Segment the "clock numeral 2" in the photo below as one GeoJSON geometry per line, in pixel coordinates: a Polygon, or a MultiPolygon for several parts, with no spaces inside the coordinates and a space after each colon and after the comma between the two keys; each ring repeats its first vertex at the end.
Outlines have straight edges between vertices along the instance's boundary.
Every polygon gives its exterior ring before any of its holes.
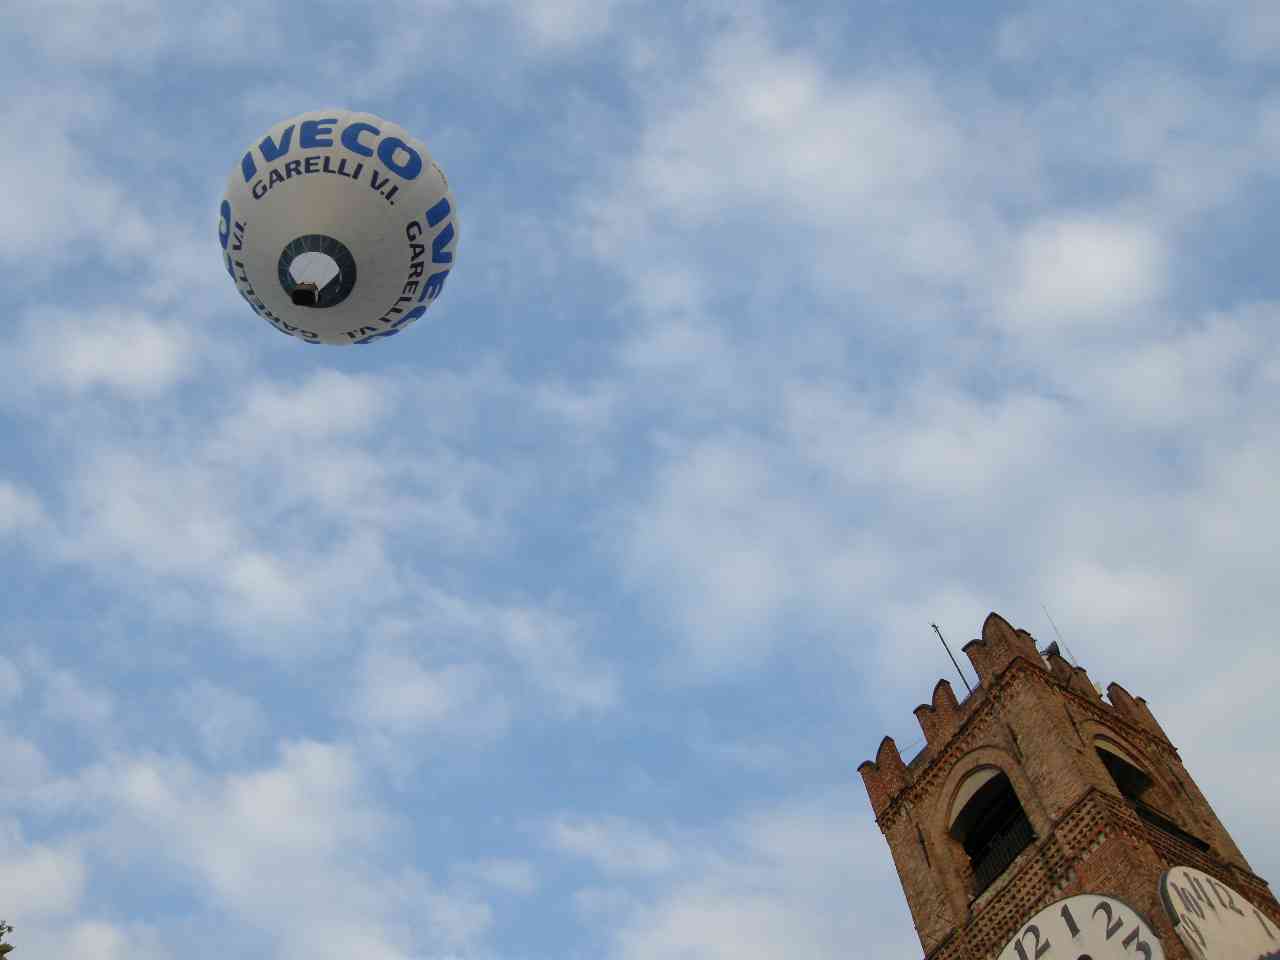
{"type": "Polygon", "coordinates": [[[1110,903],[1106,901],[1101,901],[1095,907],[1091,914],[1095,916],[1100,912],[1104,912],[1106,925],[1105,936],[1108,941],[1120,930],[1123,925],[1123,919],[1113,919],[1113,911],[1110,903]]]}
{"type": "Polygon", "coordinates": [[[1020,960],[1039,960],[1051,947],[1050,941],[1046,940],[1042,943],[1040,931],[1035,924],[1030,924],[1023,930],[1015,944],[1015,949],[1020,960]],[[1033,957],[1029,957],[1022,941],[1029,936],[1034,939],[1033,957]]]}

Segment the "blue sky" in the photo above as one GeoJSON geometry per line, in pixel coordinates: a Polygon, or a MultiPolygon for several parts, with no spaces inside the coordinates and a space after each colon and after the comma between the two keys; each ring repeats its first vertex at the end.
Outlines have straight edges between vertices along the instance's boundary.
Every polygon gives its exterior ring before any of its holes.
{"type": "Polygon", "coordinates": [[[1259,875],[1279,879],[1275,615],[1280,343],[1273,261],[1280,201],[1280,14],[1265,0],[1021,4],[751,3],[638,4],[619,0],[389,0],[382,4],[187,4],[165,0],[10,0],[3,17],[0,254],[10,306],[0,369],[0,658],[0,903],[23,955],[78,958],[347,957],[381,960],[700,960],[918,955],[918,942],[855,769],[889,732],[907,753],[923,739],[910,712],[951,669],[927,624],[962,645],[992,608],[1047,642],[1045,603],[1092,678],[1144,694],[1259,875]],[[217,203],[243,148],[279,119],[328,105],[390,117],[427,143],[455,190],[460,226],[457,268],[437,306],[406,335],[361,349],[312,348],[278,334],[248,311],[220,266],[217,203]]]}

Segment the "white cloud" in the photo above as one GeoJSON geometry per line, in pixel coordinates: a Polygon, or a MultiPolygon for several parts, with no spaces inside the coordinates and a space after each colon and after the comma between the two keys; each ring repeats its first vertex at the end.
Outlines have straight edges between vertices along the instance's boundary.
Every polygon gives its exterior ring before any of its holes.
{"type": "MultiPolygon", "coordinates": [[[[156,245],[156,233],[124,186],[103,175],[90,152],[80,146],[80,135],[103,130],[113,107],[97,91],[61,92],[55,87],[52,91],[19,89],[6,99],[7,109],[0,110],[0,128],[8,133],[22,131],[21,149],[15,145],[0,152],[0,181],[22,185],[22,189],[10,191],[0,212],[0,258],[21,262],[25,282],[39,276],[67,259],[89,254],[108,261],[142,253],[156,245]]],[[[49,14],[42,10],[39,18],[49,20],[49,14]]]]}
{"type": "Polygon", "coordinates": [[[561,382],[552,382],[537,385],[534,389],[534,400],[539,407],[575,430],[590,434],[608,426],[615,416],[618,398],[610,386],[594,385],[584,389],[561,382]]]}
{"type": "Polygon", "coordinates": [[[639,824],[616,818],[600,819],[562,818],[548,826],[547,841],[562,852],[587,860],[608,875],[651,875],[667,873],[679,864],[679,856],[673,844],[639,824]]]}
{"type": "Polygon", "coordinates": [[[258,702],[242,693],[212,683],[206,680],[199,680],[175,694],[177,709],[194,729],[207,756],[215,760],[238,756],[250,743],[262,735],[270,727],[267,713],[258,702]]]}
{"type": "MultiPolygon", "coordinates": [[[[144,578],[158,603],[171,589],[197,586],[217,619],[240,630],[268,621],[283,627],[313,626],[332,633],[360,621],[363,611],[398,598],[409,603],[402,576],[391,555],[424,532],[433,549],[453,553],[486,550],[504,525],[509,505],[527,484],[519,464],[502,470],[453,449],[453,442],[426,436],[420,442],[374,428],[414,398],[415,382],[407,377],[389,381],[322,370],[297,383],[252,382],[226,414],[209,417],[193,432],[182,419],[160,412],[130,412],[149,419],[154,428],[125,437],[111,410],[78,409],[66,429],[93,440],[73,444],[65,513],[56,522],[60,535],[48,544],[62,560],[88,565],[108,580],[144,578]]],[[[267,652],[283,653],[284,637],[267,652]]]]}
{"type": "Polygon", "coordinates": [[[46,55],[58,61],[90,65],[112,64],[140,69],[165,56],[180,55],[188,62],[240,63],[278,43],[276,17],[271,9],[229,2],[215,11],[198,4],[183,4],[153,0],[41,0],[17,0],[11,12],[16,26],[46,55]]]}
{"type": "Polygon", "coordinates": [[[0,787],[0,795],[17,802],[21,800],[45,783],[49,776],[49,766],[41,749],[30,740],[0,732],[0,755],[3,759],[5,778],[0,787]]]}
{"type": "Polygon", "coordinates": [[[430,670],[412,656],[370,651],[364,659],[350,705],[352,713],[357,720],[399,736],[451,732],[486,738],[502,733],[509,723],[509,707],[484,670],[476,665],[453,665],[430,670]]]}
{"type": "Polygon", "coordinates": [[[797,460],[794,450],[750,437],[731,434],[689,445],[675,445],[658,469],[651,495],[629,512],[619,544],[623,570],[633,581],[652,590],[676,617],[683,646],[678,669],[714,673],[757,666],[786,638],[783,616],[793,617],[789,629],[838,623],[879,592],[895,571],[895,558],[874,533],[831,518],[806,482],[815,476],[813,467],[797,460]]]}
{"type": "Polygon", "coordinates": [[[233,507],[233,492],[215,475],[193,463],[173,462],[160,451],[135,454],[122,446],[91,453],[73,478],[70,493],[74,509],[62,549],[67,559],[98,561],[108,570],[125,558],[153,575],[220,574],[246,535],[233,507]]]}
{"type": "Polygon", "coordinates": [[[1215,313],[1170,332],[1162,333],[1111,349],[1093,349],[1086,352],[1057,351],[1054,362],[1037,361],[1058,391],[1091,408],[1099,420],[1117,426],[1160,431],[1211,430],[1220,437],[1232,436],[1241,411],[1253,407],[1268,389],[1266,362],[1275,353],[1266,349],[1270,330],[1278,318],[1275,304],[1256,304],[1226,313],[1215,313]]]}
{"type": "Polygon", "coordinates": [[[560,53],[599,38],[609,28],[615,7],[620,5],[618,0],[531,0],[531,2],[515,2],[510,5],[510,13],[525,30],[536,46],[550,52],[560,53]]]}
{"type": "Polygon", "coordinates": [[[201,895],[220,916],[233,916],[238,935],[258,951],[269,943],[273,954],[289,960],[358,954],[386,960],[405,960],[426,950],[459,950],[475,945],[492,923],[489,905],[471,896],[438,887],[394,856],[396,837],[402,828],[375,799],[357,754],[348,746],[305,741],[282,744],[276,765],[215,777],[178,760],[129,756],[93,767],[79,778],[73,803],[104,818],[99,840],[117,861],[166,870],[202,891],[201,895]]]}
{"type": "Polygon", "coordinates": [[[6,705],[15,700],[21,695],[24,686],[22,674],[12,660],[0,655],[0,705],[6,705]]]}
{"type": "Polygon", "coordinates": [[[473,946],[489,929],[493,922],[492,910],[487,903],[454,894],[430,894],[425,898],[428,926],[432,938],[446,948],[463,949],[473,946]]]}
{"type": "Polygon", "coordinates": [[[162,960],[174,956],[152,928],[139,924],[120,926],[100,921],[88,920],[55,930],[47,927],[30,932],[24,927],[20,943],[24,950],[46,956],[56,956],[70,960],[162,960]]]}
{"type": "Polygon", "coordinates": [[[200,340],[178,324],[158,322],[146,314],[123,308],[100,308],[77,312],[41,310],[38,315],[29,315],[24,326],[23,342],[18,352],[21,368],[37,383],[78,393],[100,386],[138,394],[153,394],[172,387],[188,377],[199,362],[200,340]]]}
{"type": "Polygon", "coordinates": [[[887,849],[861,803],[847,790],[836,796],[757,812],[726,824],[714,833],[679,835],[680,855],[658,843],[644,826],[619,820],[594,820],[566,834],[565,851],[589,858],[612,883],[582,887],[575,899],[582,916],[606,932],[611,942],[610,955],[618,960],[666,960],[803,956],[818,959],[848,956],[851,943],[868,956],[907,954],[918,947],[908,925],[885,925],[884,916],[906,913],[887,849]],[[658,870],[664,882],[655,886],[646,881],[658,870]]]}
{"type": "Polygon", "coordinates": [[[534,681],[560,708],[571,712],[580,709],[602,710],[614,706],[618,696],[618,682],[613,670],[607,666],[591,662],[584,653],[578,637],[581,628],[573,621],[554,613],[531,607],[511,607],[495,612],[500,639],[515,661],[531,671],[534,681]]]}
{"type": "Polygon", "coordinates": [[[755,303],[781,302],[789,289],[808,288],[810,279],[847,302],[851,294],[900,309],[935,291],[983,293],[1007,251],[1009,229],[999,211],[1013,198],[1035,196],[1042,164],[1018,110],[979,87],[949,87],[911,64],[850,72],[803,49],[780,47],[761,18],[744,16],[712,40],[697,59],[636,68],[633,81],[647,121],[608,172],[582,199],[582,217],[589,248],[630,280],[638,304],[647,304],[654,279],[669,272],[693,274],[692,288],[712,286],[712,278],[733,275],[735,289],[755,303]]]}
{"type": "Polygon", "coordinates": [[[106,691],[86,682],[70,670],[50,669],[43,676],[44,685],[43,712],[51,718],[69,723],[85,734],[98,734],[106,731],[115,712],[114,698],[106,691]]]}
{"type": "MultiPolygon", "coordinates": [[[[80,856],[75,850],[21,843],[20,835],[11,835],[0,858],[0,902],[6,903],[6,909],[34,919],[52,916],[64,916],[77,908],[84,890],[86,871],[80,856]]],[[[3,918],[11,921],[12,914],[3,918]]]]}
{"type": "Polygon", "coordinates": [[[40,500],[33,494],[7,481],[0,480],[0,535],[10,534],[19,530],[36,526],[44,520],[44,510],[40,500]]]}
{"type": "Polygon", "coordinates": [[[394,382],[367,376],[355,376],[330,369],[319,369],[299,383],[286,383],[264,380],[254,383],[241,402],[240,409],[221,424],[219,441],[228,452],[249,449],[260,455],[278,447],[281,442],[292,443],[294,438],[317,439],[346,436],[375,428],[379,423],[393,418],[401,401],[400,391],[394,382]]]}
{"type": "Polygon", "coordinates": [[[535,892],[539,886],[538,870],[531,861],[515,859],[489,859],[463,865],[459,871],[465,875],[471,876],[487,884],[513,894],[527,896],[535,892]]]}
{"type": "Polygon", "coordinates": [[[1192,6],[1201,9],[1207,26],[1220,34],[1226,50],[1235,57],[1247,63],[1265,62],[1280,53],[1280,13],[1274,5],[1266,0],[1190,0],[1192,6]]]}
{"type": "Polygon", "coordinates": [[[1129,315],[1155,304],[1165,292],[1167,265],[1166,247],[1157,233],[1143,224],[1088,218],[1062,218],[1033,225],[1020,240],[1013,265],[1011,289],[1005,304],[1006,324],[1015,329],[1052,328],[1079,323],[1105,324],[1114,329],[1132,322],[1129,315]]]}

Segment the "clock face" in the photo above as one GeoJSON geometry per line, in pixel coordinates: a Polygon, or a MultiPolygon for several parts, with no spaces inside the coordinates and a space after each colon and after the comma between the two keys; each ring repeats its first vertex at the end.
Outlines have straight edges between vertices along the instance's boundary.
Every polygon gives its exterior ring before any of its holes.
{"type": "Polygon", "coordinates": [[[1041,910],[1026,923],[1000,953],[996,960],[1132,960],[1139,957],[1148,960],[1166,960],[1161,944],[1146,922],[1130,906],[1111,896],[1082,894],[1060,900],[1041,910]]]}
{"type": "Polygon", "coordinates": [[[1204,872],[1185,866],[1178,866],[1166,872],[1161,879],[1161,891],[1163,902],[1176,931],[1192,956],[1198,960],[1267,960],[1280,957],[1280,925],[1260,911],[1242,895],[1204,872]]]}

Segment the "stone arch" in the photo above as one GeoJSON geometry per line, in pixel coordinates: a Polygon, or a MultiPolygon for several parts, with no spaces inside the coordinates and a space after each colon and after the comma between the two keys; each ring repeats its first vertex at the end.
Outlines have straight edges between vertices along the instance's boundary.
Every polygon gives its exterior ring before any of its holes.
{"type": "Polygon", "coordinates": [[[995,767],[1008,777],[1038,836],[1048,835],[1051,825],[1032,783],[1023,770],[1018,760],[1005,748],[993,746],[980,746],[960,757],[953,766],[936,795],[941,799],[930,825],[935,834],[947,834],[949,829],[947,818],[964,780],[974,771],[984,767],[995,767]]]}
{"type": "Polygon", "coordinates": [[[1148,777],[1157,789],[1157,797],[1163,806],[1177,806],[1174,799],[1177,795],[1168,780],[1163,766],[1138,744],[1113,728],[1095,720],[1085,720],[1078,725],[1087,748],[1096,756],[1099,751],[1106,750],[1137,769],[1148,777]]]}
{"type": "Polygon", "coordinates": [[[1201,850],[1209,850],[1209,845],[1198,833],[1205,827],[1193,803],[1189,803],[1185,793],[1175,788],[1166,765],[1153,759],[1149,753],[1111,728],[1097,722],[1082,724],[1082,730],[1097,762],[1104,768],[1110,781],[1138,816],[1149,825],[1172,835],[1201,850]]]}
{"type": "Polygon", "coordinates": [[[985,786],[1004,773],[999,766],[983,764],[971,769],[959,783],[949,805],[946,820],[948,830],[952,830],[964,809],[972,798],[985,786]]]}
{"type": "MultiPolygon", "coordinates": [[[[944,877],[950,894],[966,906],[983,887],[983,864],[973,858],[972,835],[964,836],[974,826],[973,813],[968,807],[972,802],[987,803],[994,797],[1005,803],[1009,799],[1000,786],[1006,784],[1024,819],[1022,841],[1030,843],[1049,834],[1051,827],[1032,784],[1017,760],[1004,748],[983,745],[967,753],[955,763],[936,795],[938,799],[929,827],[934,843],[945,850],[950,868],[944,877]]],[[[1003,867],[985,881],[989,883],[1003,872],[1003,867]]]]}

